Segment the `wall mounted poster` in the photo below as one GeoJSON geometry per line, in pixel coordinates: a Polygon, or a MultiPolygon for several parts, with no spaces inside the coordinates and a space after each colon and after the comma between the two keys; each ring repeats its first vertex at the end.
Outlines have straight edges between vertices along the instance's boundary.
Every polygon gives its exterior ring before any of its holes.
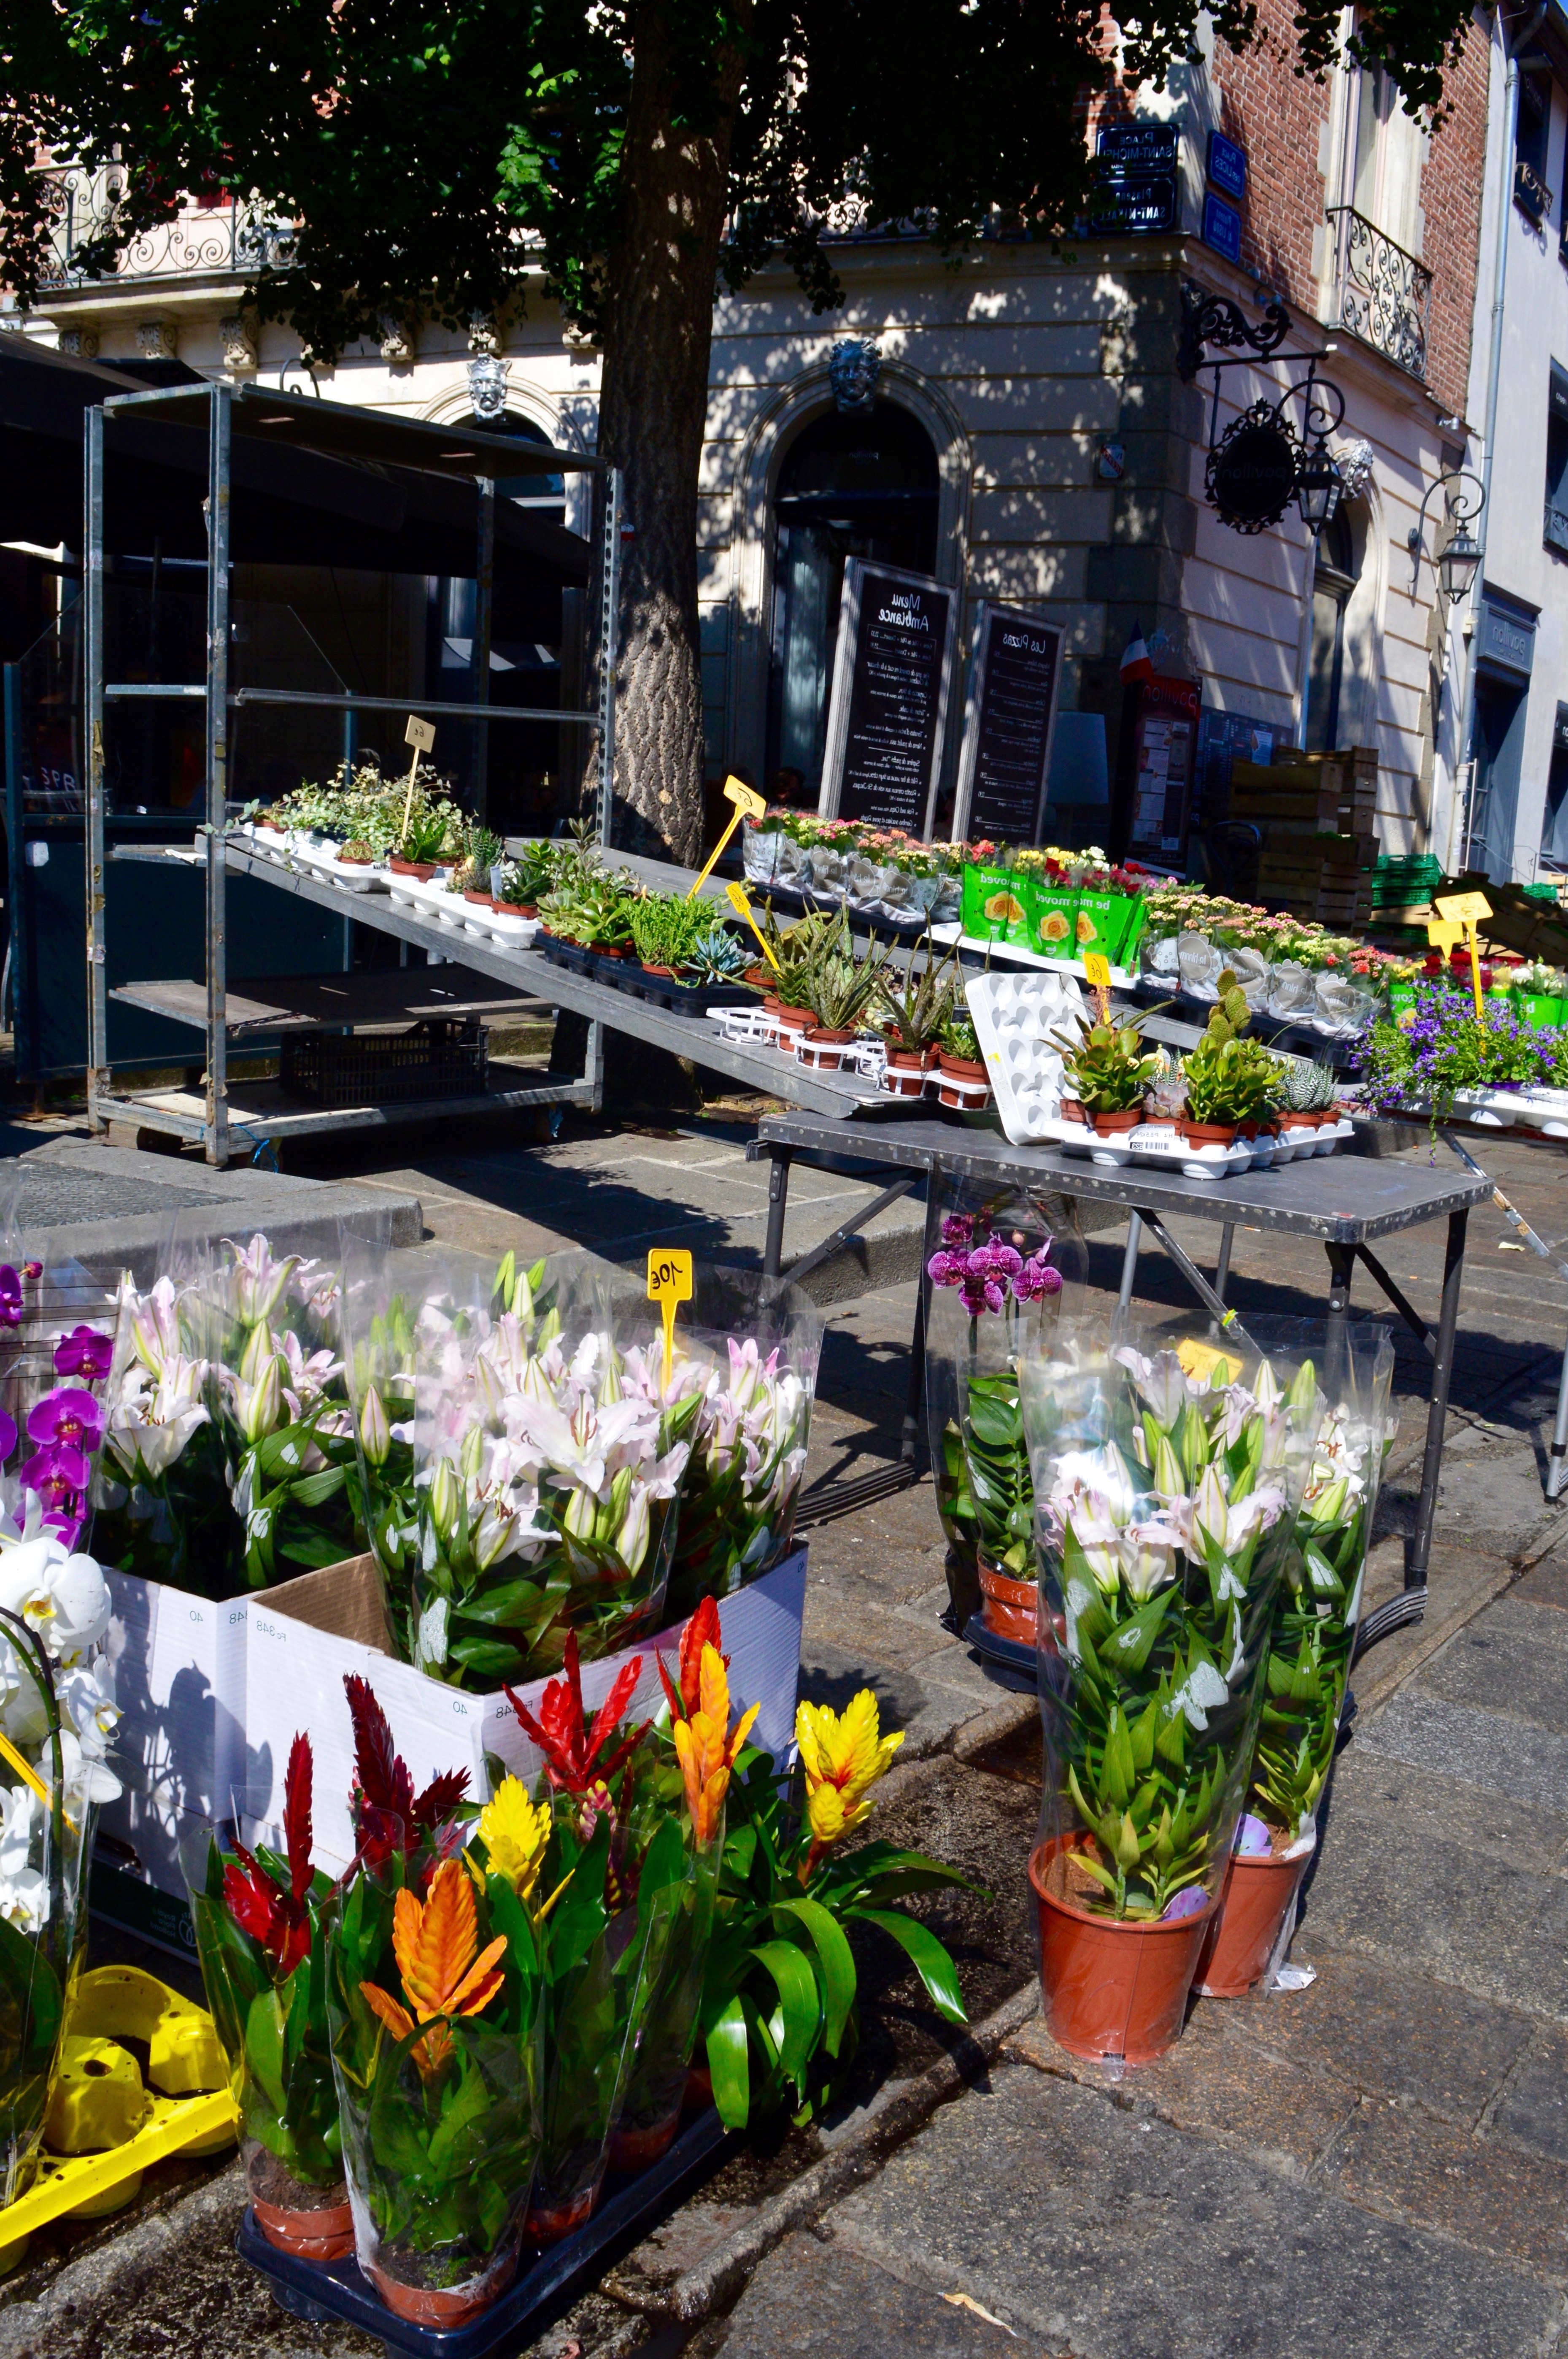
{"type": "Polygon", "coordinates": [[[949,695],[957,592],[928,577],[850,557],[846,562],[829,707],[819,813],[903,830],[914,836],[929,839],[939,777],[949,695]]]}
{"type": "Polygon", "coordinates": [[[1034,845],[1040,841],[1060,671],[1061,631],[1015,608],[983,603],[979,607],[974,662],[967,703],[953,825],[954,838],[1034,845]]]}
{"type": "Polygon", "coordinates": [[[1196,682],[1157,677],[1138,683],[1129,690],[1123,736],[1127,804],[1120,833],[1128,853],[1162,867],[1182,871],[1186,857],[1201,694],[1196,682]]]}

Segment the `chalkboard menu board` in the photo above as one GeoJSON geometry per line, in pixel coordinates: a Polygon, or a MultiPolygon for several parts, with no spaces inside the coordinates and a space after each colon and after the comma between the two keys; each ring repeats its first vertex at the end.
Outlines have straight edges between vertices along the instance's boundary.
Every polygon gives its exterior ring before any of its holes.
{"type": "Polygon", "coordinates": [[[929,837],[940,767],[951,671],[955,592],[931,578],[852,558],[846,560],[828,718],[819,812],[929,837]]]}
{"type": "Polygon", "coordinates": [[[976,652],[966,712],[954,821],[955,839],[982,839],[1033,846],[1039,840],[1060,669],[1061,631],[1014,609],[987,603],[979,609],[976,652]]]}

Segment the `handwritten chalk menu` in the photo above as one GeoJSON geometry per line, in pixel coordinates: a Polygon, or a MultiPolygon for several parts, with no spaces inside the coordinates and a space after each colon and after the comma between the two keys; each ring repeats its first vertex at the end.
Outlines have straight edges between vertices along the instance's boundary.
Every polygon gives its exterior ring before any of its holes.
{"type": "Polygon", "coordinates": [[[819,811],[929,837],[940,767],[950,680],[956,592],[930,578],[852,558],[847,559],[830,701],[819,811]]]}
{"type": "Polygon", "coordinates": [[[955,836],[1033,845],[1040,836],[1060,668],[1061,631],[1011,608],[982,603],[979,611],[977,639],[960,757],[954,826],[955,836]]]}

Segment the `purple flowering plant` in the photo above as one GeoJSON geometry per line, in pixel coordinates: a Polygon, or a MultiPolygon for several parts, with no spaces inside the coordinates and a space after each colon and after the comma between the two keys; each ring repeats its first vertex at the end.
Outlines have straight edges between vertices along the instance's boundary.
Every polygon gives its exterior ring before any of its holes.
{"type": "Polygon", "coordinates": [[[1020,1310],[1060,1294],[1063,1276],[1050,1259],[1054,1240],[1049,1236],[1028,1256],[994,1228],[979,1239],[975,1216],[951,1213],[942,1223],[940,1249],[929,1260],[926,1272],[935,1287],[956,1289],[969,1318],[969,1363],[960,1392],[958,1448],[946,1448],[937,1478],[947,1485],[947,1518],[960,1529],[975,1531],[981,1565],[1013,1578],[1026,1578],[1032,1557],[1033,1491],[1019,1397],[1015,1332],[1020,1310]],[[1001,1367],[984,1372],[975,1364],[979,1321],[997,1315],[1007,1321],[1007,1355],[1001,1367]]]}
{"type": "Polygon", "coordinates": [[[1406,1024],[1375,1020],[1360,1035],[1354,1050],[1366,1102],[1378,1112],[1390,1114],[1429,1111],[1433,1124],[1450,1117],[1456,1096],[1488,1088],[1563,1087],[1568,1081],[1568,1047],[1561,1032],[1534,1030],[1509,1006],[1495,999],[1489,1004],[1484,1027],[1477,1021],[1471,995],[1423,981],[1415,985],[1414,1006],[1406,1024]]]}

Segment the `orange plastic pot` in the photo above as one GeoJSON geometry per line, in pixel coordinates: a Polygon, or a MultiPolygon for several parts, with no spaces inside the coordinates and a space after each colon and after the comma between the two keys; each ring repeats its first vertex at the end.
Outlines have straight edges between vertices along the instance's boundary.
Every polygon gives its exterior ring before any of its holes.
{"type": "Polygon", "coordinates": [[[474,2319],[493,2304],[515,2274],[518,2255],[515,2246],[497,2255],[481,2275],[452,2288],[433,2288],[406,2283],[390,2274],[381,2263],[371,2263],[367,2272],[380,2298],[395,2316],[418,2325],[447,2330],[456,2329],[474,2319]]]}
{"type": "Polygon", "coordinates": [[[981,1560],[977,1567],[982,1597],[981,1618],[985,1627],[999,1637],[1032,1647],[1036,1643],[1038,1588],[1034,1581],[1022,1581],[992,1569],[981,1560]]]}
{"type": "Polygon", "coordinates": [[[1214,1919],[1195,1975],[1195,1987],[1204,1995],[1225,1998],[1244,1996],[1261,1980],[1268,1967],[1286,1916],[1315,1849],[1315,1843],[1293,1854],[1232,1854],[1217,1915],[1214,1919]]]}
{"type": "Polygon", "coordinates": [[[641,2129],[618,2129],[611,2137],[609,2148],[609,2162],[611,2169],[627,2174],[642,2171],[659,2159],[674,2140],[679,2123],[679,2106],[665,2121],[641,2129]]]}
{"type": "Polygon", "coordinates": [[[290,2210],[253,2198],[251,2209],[256,2224],[268,2242],[279,2250],[311,2261],[329,2262],[342,2258],[352,2251],[354,2241],[351,2212],[348,2202],[305,2210],[290,2210]]]}
{"type": "Polygon", "coordinates": [[[534,2242],[544,2245],[560,2241],[586,2223],[592,2212],[600,2190],[600,2182],[596,2182],[567,2203],[541,2209],[530,2207],[526,2223],[526,2233],[534,2242]]]}
{"type": "Polygon", "coordinates": [[[1070,2053],[1095,2061],[1117,2059],[1132,2065],[1151,2061],[1169,2049],[1180,2034],[1194,1975],[1216,1908],[1212,1901],[1199,1913],[1174,1920],[1119,1921],[1091,1914],[1068,1899],[1064,1877],[1057,1891],[1050,1889],[1057,1854],[1086,1845],[1087,1837],[1069,1836],[1043,1843],[1031,1857],[1029,1872],[1039,1919],[1042,1985],[1047,2025],[1054,2038],[1070,2053]]]}

